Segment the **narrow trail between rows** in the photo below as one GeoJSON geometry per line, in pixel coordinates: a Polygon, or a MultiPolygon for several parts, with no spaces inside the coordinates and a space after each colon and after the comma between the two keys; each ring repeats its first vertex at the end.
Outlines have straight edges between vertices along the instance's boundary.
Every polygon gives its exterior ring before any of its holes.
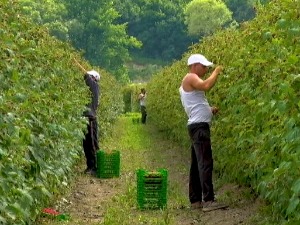
{"type": "Polygon", "coordinates": [[[219,187],[215,184],[217,197],[229,205],[229,208],[225,210],[220,210],[204,213],[199,210],[192,210],[189,208],[188,195],[188,180],[190,155],[189,148],[185,149],[179,146],[175,143],[166,139],[163,134],[150,124],[133,123],[132,117],[128,116],[121,116],[116,124],[112,136],[101,143],[101,149],[105,151],[119,150],[121,154],[120,177],[108,179],[101,179],[81,173],[85,168],[84,159],[74,173],[74,181],[70,188],[69,193],[59,197],[52,207],[60,211],[69,215],[71,219],[64,221],[59,221],[50,218],[42,217],[36,221],[36,225],[63,225],[67,224],[74,225],[137,225],[141,224],[158,225],[168,224],[177,225],[235,225],[239,224],[248,225],[255,225],[255,219],[257,219],[258,210],[261,203],[257,200],[253,199],[249,190],[230,184],[219,187]],[[137,187],[136,170],[141,168],[151,171],[155,171],[160,168],[166,168],[169,174],[168,179],[167,209],[163,210],[138,210],[136,197],[137,187]]]}

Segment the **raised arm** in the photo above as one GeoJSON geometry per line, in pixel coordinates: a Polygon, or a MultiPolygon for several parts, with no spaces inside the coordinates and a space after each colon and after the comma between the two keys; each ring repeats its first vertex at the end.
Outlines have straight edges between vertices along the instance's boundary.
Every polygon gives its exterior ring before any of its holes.
{"type": "Polygon", "coordinates": [[[83,72],[85,75],[87,72],[87,70],[74,58],[73,58],[76,64],[83,72]]]}
{"type": "Polygon", "coordinates": [[[210,76],[207,79],[203,80],[198,77],[199,76],[194,76],[192,77],[191,86],[195,89],[203,91],[207,91],[211,89],[215,84],[217,80],[218,76],[222,70],[224,68],[221,66],[217,66],[210,76]]]}

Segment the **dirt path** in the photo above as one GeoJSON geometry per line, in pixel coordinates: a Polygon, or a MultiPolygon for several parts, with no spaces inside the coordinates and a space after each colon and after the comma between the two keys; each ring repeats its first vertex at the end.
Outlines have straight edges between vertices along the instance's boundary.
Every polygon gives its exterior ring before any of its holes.
{"type": "MultiPolygon", "coordinates": [[[[225,210],[221,210],[204,213],[199,210],[192,210],[189,208],[188,191],[189,150],[180,148],[174,143],[167,140],[156,130],[151,125],[133,124],[130,118],[124,117],[117,123],[115,131],[111,139],[107,139],[102,145],[102,149],[118,149],[121,153],[121,174],[119,178],[107,179],[101,179],[78,173],[70,194],[63,197],[54,205],[60,211],[70,215],[69,221],[58,221],[47,218],[40,218],[36,224],[41,225],[51,224],[52,225],[64,224],[81,225],[96,225],[105,224],[109,225],[126,224],[134,225],[139,224],[146,224],[155,225],[161,224],[184,225],[235,225],[239,224],[248,225],[256,224],[257,211],[261,203],[253,198],[249,190],[230,184],[224,185],[220,187],[216,186],[217,197],[231,206],[225,210]],[[136,176],[135,171],[139,168],[144,168],[148,170],[155,170],[159,168],[165,168],[169,171],[168,184],[168,206],[166,210],[138,210],[136,200],[136,176]]],[[[78,171],[84,170],[84,161],[79,167],[78,171]]]]}

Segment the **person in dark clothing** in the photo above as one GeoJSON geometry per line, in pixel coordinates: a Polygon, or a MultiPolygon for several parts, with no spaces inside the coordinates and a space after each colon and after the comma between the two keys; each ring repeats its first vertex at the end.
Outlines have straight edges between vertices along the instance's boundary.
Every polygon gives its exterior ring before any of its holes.
{"type": "Polygon", "coordinates": [[[87,167],[85,173],[96,175],[96,153],[99,148],[98,139],[98,133],[97,114],[97,110],[99,103],[99,94],[100,92],[98,82],[100,80],[100,76],[98,72],[93,70],[91,71],[87,71],[84,75],[84,79],[86,84],[89,88],[91,96],[91,102],[87,106],[88,109],[82,114],[88,118],[87,132],[83,141],[83,147],[86,159],[86,163],[87,167]]]}
{"type": "Polygon", "coordinates": [[[142,115],[141,120],[142,124],[145,124],[146,122],[147,113],[146,110],[146,99],[147,95],[146,94],[146,90],[143,88],[142,88],[140,93],[138,97],[140,105],[141,115],[142,115]]]}

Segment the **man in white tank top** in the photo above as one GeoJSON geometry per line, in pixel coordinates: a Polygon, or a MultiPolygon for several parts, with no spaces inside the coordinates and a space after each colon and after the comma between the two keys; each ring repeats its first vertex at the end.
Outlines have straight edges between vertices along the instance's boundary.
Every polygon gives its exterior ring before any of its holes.
{"type": "Polygon", "coordinates": [[[188,117],[188,131],[192,141],[191,150],[191,162],[189,184],[189,198],[192,208],[202,208],[203,212],[226,208],[226,205],[216,202],[214,196],[214,192],[212,180],[213,162],[211,147],[210,132],[210,125],[212,116],[218,112],[218,108],[210,106],[205,96],[205,92],[211,89],[215,84],[219,74],[222,70],[222,66],[217,66],[212,73],[207,79],[203,80],[204,75],[208,72],[208,67],[213,65],[213,63],[209,61],[201,54],[193,54],[188,59],[189,72],[183,79],[179,90],[181,98],[182,104],[188,117]]]}

